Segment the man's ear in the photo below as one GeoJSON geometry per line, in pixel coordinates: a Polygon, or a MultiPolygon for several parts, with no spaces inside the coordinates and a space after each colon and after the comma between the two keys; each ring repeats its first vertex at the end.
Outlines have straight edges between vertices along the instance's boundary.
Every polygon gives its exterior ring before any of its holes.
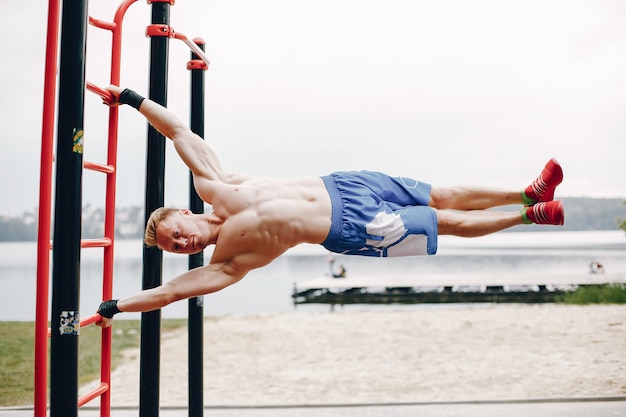
{"type": "Polygon", "coordinates": [[[191,214],[190,210],[186,209],[180,209],[179,212],[180,215],[189,215],[191,214]]]}

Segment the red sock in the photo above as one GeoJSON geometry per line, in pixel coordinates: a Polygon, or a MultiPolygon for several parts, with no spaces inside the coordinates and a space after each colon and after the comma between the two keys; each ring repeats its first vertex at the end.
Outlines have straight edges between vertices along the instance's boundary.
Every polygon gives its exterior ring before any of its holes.
{"type": "Polygon", "coordinates": [[[538,202],[544,202],[553,200],[556,187],[563,181],[563,172],[561,167],[557,160],[554,158],[549,161],[546,164],[540,175],[528,186],[521,192],[524,205],[532,205],[538,202]]]}
{"type": "Polygon", "coordinates": [[[528,224],[533,223],[537,224],[558,225],[564,225],[564,210],[561,201],[556,201],[542,202],[526,208],[522,209],[522,215],[524,223],[528,224]]]}

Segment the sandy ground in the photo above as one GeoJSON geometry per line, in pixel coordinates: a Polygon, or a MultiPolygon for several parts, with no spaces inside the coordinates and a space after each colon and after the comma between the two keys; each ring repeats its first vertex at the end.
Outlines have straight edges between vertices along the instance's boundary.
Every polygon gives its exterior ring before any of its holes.
{"type": "MultiPolygon", "coordinates": [[[[337,404],[558,398],[626,396],[626,306],[500,305],[465,307],[443,306],[424,309],[389,311],[266,314],[225,316],[205,319],[204,336],[204,405],[337,404]]],[[[187,337],[185,329],[163,335],[161,359],[161,405],[187,405],[187,337]]],[[[136,406],[139,402],[139,368],[138,351],[129,351],[127,361],[112,374],[112,405],[117,406],[136,406]]]]}

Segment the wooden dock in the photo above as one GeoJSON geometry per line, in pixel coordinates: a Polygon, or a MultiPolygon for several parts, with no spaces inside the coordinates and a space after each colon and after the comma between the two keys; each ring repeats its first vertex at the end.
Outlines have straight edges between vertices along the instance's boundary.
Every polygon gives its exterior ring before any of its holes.
{"type": "Polygon", "coordinates": [[[326,304],[335,305],[358,304],[395,304],[491,302],[496,303],[543,303],[554,302],[556,297],[566,292],[575,290],[579,287],[615,283],[626,283],[626,274],[588,274],[574,275],[530,275],[526,274],[514,275],[465,274],[438,276],[437,278],[396,276],[383,277],[369,276],[339,278],[323,277],[294,285],[292,296],[294,304],[326,304]]]}

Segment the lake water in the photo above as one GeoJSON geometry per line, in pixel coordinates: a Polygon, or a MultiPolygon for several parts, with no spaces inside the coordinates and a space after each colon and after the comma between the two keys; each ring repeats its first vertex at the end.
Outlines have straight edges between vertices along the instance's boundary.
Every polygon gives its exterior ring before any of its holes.
{"type": "MultiPolygon", "coordinates": [[[[446,274],[473,273],[500,274],[504,277],[512,273],[573,274],[580,275],[588,272],[590,262],[595,260],[603,264],[607,274],[626,274],[626,238],[623,231],[555,232],[506,232],[474,239],[465,239],[448,236],[440,237],[438,254],[434,256],[377,259],[362,257],[335,255],[335,266],[343,265],[348,270],[348,276],[410,276],[418,280],[425,277],[445,279],[446,274]]],[[[294,283],[318,278],[329,273],[328,252],[318,245],[303,245],[293,249],[266,267],[253,271],[239,283],[204,298],[204,315],[213,315],[294,311],[291,295],[294,283]]],[[[0,320],[32,321],[35,316],[36,273],[36,242],[20,243],[0,243],[0,320]]],[[[114,297],[119,298],[140,290],[142,273],[142,245],[140,240],[119,240],[115,242],[114,297]]],[[[81,257],[81,289],[80,302],[81,316],[86,317],[96,310],[101,298],[102,249],[83,249],[81,257]]],[[[187,256],[164,253],[163,281],[187,270],[187,256]]],[[[162,314],[164,318],[184,318],[187,314],[187,301],[167,305],[162,314]]],[[[296,311],[328,311],[329,307],[324,305],[299,305],[296,311]]],[[[140,314],[123,314],[119,318],[138,319],[140,314]]],[[[348,306],[352,309],[373,309],[381,306],[348,306]]],[[[210,257],[210,248],[204,256],[207,261],[210,257]]]]}

